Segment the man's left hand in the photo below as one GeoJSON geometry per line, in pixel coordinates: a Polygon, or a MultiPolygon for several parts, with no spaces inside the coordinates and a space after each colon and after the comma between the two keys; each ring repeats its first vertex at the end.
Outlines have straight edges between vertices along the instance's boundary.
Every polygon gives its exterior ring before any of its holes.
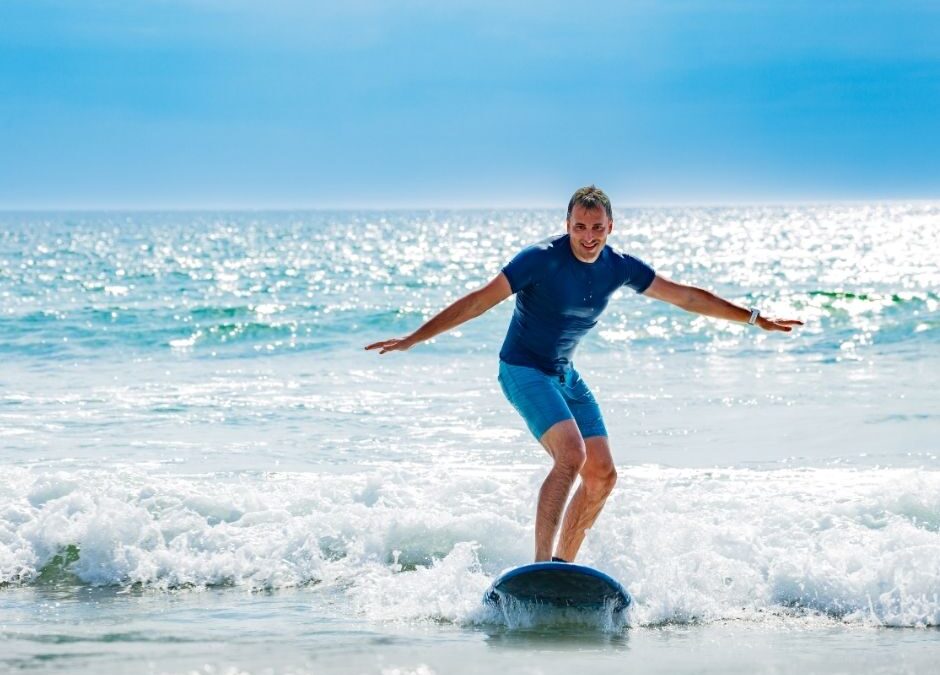
{"type": "Polygon", "coordinates": [[[803,320],[771,318],[759,316],[755,324],[760,328],[767,331],[775,331],[790,332],[794,326],[800,326],[804,325],[803,320]]]}

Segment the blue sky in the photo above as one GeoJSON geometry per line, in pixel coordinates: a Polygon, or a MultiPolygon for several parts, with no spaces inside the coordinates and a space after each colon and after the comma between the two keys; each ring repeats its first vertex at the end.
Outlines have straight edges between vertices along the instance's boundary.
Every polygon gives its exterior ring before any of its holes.
{"type": "Polygon", "coordinates": [[[416,2],[249,2],[245,0],[0,0],[0,208],[546,206],[562,204],[577,186],[593,182],[607,189],[617,204],[940,198],[940,2],[667,1],[651,2],[416,2]]]}

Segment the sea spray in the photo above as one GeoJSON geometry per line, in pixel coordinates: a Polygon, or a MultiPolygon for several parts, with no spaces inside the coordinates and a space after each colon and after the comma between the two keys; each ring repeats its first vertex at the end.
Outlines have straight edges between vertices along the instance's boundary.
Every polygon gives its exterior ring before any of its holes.
{"type": "MultiPolygon", "coordinates": [[[[397,473],[380,470],[331,475],[271,473],[203,476],[154,475],[125,466],[116,471],[45,472],[18,468],[3,477],[4,515],[0,522],[0,581],[25,585],[49,582],[51,569],[60,569],[82,584],[150,587],[154,590],[219,586],[266,589],[311,585],[333,590],[358,613],[371,619],[479,623],[481,593],[502,569],[530,561],[535,492],[543,470],[535,467],[493,483],[474,470],[415,466],[397,473]]],[[[699,470],[641,466],[620,468],[620,482],[578,559],[620,579],[635,598],[630,621],[636,625],[714,621],[813,612],[846,622],[899,626],[940,626],[940,534],[936,527],[940,472],[895,469],[699,470]]]]}

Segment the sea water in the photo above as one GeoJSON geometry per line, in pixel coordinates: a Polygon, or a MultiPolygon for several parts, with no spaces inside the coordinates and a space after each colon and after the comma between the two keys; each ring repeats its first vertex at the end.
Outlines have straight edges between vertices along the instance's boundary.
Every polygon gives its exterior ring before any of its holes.
{"type": "Polygon", "coordinates": [[[623,289],[579,348],[575,363],[603,406],[620,478],[578,559],[621,580],[635,599],[622,624],[591,625],[564,617],[512,621],[480,604],[483,592],[499,571],[532,560],[535,497],[550,462],[500,392],[496,379],[498,351],[512,311],[512,300],[447,334],[404,353],[365,352],[364,344],[406,334],[448,303],[491,279],[521,246],[563,231],[564,212],[544,210],[130,213],[3,213],[0,222],[0,668],[16,671],[197,673],[342,672],[424,675],[455,672],[569,673],[574,667],[599,672],[925,672],[940,659],[940,266],[940,204],[869,204],[620,210],[610,242],[678,281],[699,285],[766,314],[802,318],[807,325],[785,335],[695,316],[623,289]]]}

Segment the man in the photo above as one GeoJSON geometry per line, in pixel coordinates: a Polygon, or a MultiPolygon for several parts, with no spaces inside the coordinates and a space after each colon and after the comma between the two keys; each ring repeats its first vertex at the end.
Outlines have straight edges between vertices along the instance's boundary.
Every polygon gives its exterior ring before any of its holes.
{"type": "Polygon", "coordinates": [[[571,361],[579,340],[594,326],[612,294],[622,286],[694,313],[751,324],[764,330],[788,332],[802,321],[768,319],[754,309],[743,308],[702,289],[673,282],[656,274],[645,262],[607,246],[606,241],[614,226],[609,197],[593,185],[575,191],[568,205],[566,233],[532,245],[518,253],[491,282],[451,304],[408,336],[369,344],[366,350],[402,351],[480,315],[515,293],[516,306],[500,356],[499,381],[504,393],[553,460],[553,466],[539,492],[535,531],[535,560],[574,561],[587,530],[593,525],[616,481],[616,473],[600,408],[571,361]],[[579,474],[582,482],[565,510],[569,494],[579,474]],[[554,557],[552,548],[561,522],[561,531],[554,557]]]}

